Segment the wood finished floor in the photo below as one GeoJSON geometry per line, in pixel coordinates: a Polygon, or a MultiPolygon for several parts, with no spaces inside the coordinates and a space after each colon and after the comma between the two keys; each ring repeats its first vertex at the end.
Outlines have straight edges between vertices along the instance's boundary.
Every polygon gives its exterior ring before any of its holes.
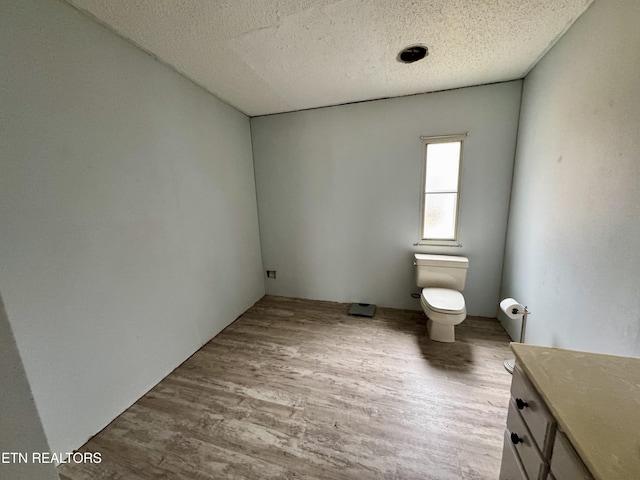
{"type": "Polygon", "coordinates": [[[62,480],[95,479],[359,479],[498,479],[511,376],[502,367],[503,360],[511,357],[507,336],[497,321],[470,317],[457,328],[455,344],[434,343],[428,339],[423,312],[378,308],[373,319],[347,316],[348,305],[266,296],[88,442],[79,451],[102,452],[101,464],[63,464],[58,470],[62,480]]]}

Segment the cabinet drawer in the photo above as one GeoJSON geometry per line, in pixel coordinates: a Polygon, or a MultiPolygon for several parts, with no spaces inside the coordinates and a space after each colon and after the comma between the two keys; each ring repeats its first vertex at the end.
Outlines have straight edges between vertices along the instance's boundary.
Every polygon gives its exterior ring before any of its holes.
{"type": "Polygon", "coordinates": [[[535,389],[526,378],[521,369],[516,365],[513,374],[511,389],[511,395],[514,402],[521,415],[528,427],[541,453],[546,457],[550,454],[552,445],[551,441],[555,432],[555,422],[553,418],[535,389]]]}
{"type": "Polygon", "coordinates": [[[566,436],[562,432],[558,431],[556,437],[551,458],[551,464],[550,469],[556,480],[592,480],[592,477],[574,450],[566,436]]]}
{"type": "Polygon", "coordinates": [[[515,449],[529,480],[535,480],[544,479],[547,472],[547,466],[540,453],[529,430],[526,426],[517,408],[513,398],[510,402],[507,420],[507,434],[515,449]]]}
{"type": "Polygon", "coordinates": [[[521,464],[509,435],[509,431],[505,431],[504,438],[503,450],[501,467],[500,471],[499,480],[529,480],[521,464]]]}

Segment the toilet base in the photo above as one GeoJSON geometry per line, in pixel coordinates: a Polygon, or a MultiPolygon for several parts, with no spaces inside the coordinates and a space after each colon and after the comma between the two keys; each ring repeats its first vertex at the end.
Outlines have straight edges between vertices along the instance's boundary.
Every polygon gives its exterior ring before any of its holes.
{"type": "Polygon", "coordinates": [[[427,328],[430,339],[435,341],[442,342],[450,343],[455,341],[455,332],[454,325],[448,325],[435,322],[427,317],[427,328]]]}

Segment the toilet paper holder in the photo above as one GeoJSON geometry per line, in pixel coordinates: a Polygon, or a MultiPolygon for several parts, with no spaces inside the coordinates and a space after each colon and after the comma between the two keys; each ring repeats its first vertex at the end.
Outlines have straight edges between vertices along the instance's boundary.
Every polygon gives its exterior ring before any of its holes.
{"type": "MultiPolygon", "coordinates": [[[[517,302],[512,298],[505,298],[500,303],[501,310],[511,319],[516,319],[521,318],[522,320],[520,338],[520,343],[525,343],[525,339],[527,320],[528,315],[531,313],[527,307],[517,302]]],[[[504,360],[504,368],[512,375],[515,367],[515,359],[504,360]]]]}

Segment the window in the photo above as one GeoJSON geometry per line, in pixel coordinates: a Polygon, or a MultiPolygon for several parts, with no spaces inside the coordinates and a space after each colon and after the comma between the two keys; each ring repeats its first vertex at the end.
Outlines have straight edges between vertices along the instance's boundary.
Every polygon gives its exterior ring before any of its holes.
{"type": "Polygon", "coordinates": [[[422,196],[420,243],[436,244],[456,244],[458,237],[458,227],[462,148],[465,135],[461,135],[437,137],[422,137],[425,144],[425,157],[422,196]]]}

